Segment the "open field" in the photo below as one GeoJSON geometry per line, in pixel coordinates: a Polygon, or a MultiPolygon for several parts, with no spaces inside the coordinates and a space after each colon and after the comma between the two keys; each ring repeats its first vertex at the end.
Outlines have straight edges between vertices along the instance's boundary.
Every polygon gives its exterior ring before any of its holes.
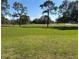
{"type": "Polygon", "coordinates": [[[77,56],[78,48],[78,31],[76,27],[76,25],[71,25],[71,27],[68,25],[53,25],[53,27],[51,27],[47,28],[43,26],[44,27],[33,25],[19,27],[15,25],[16,26],[5,26],[1,28],[2,34],[2,40],[1,38],[2,46],[1,44],[2,48],[1,47],[2,51],[2,59],[78,59],[78,54],[77,56]],[[56,26],[58,27],[55,27],[56,26]]]}

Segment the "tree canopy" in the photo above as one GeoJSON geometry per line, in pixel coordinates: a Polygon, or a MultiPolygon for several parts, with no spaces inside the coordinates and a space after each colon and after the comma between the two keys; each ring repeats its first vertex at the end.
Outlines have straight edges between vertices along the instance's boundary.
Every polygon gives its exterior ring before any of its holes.
{"type": "Polygon", "coordinates": [[[70,2],[68,0],[64,0],[60,6],[59,7],[59,13],[63,16],[61,17],[65,18],[63,17],[68,18],[70,19],[67,19],[73,21],[78,22],[78,1],[74,1],[70,2]]]}
{"type": "Polygon", "coordinates": [[[8,3],[8,0],[1,0],[1,15],[4,16],[7,14],[9,14],[8,8],[9,10],[10,6],[8,3]]]}
{"type": "MultiPolygon", "coordinates": [[[[55,11],[56,13],[57,8],[58,7],[54,5],[56,4],[52,1],[48,0],[46,1],[42,4],[40,6],[43,10],[44,8],[43,14],[46,13],[47,13],[47,14],[49,18],[49,13],[56,14],[55,11]]],[[[47,19],[47,28],[49,24],[49,19],[47,19]]]]}
{"type": "Polygon", "coordinates": [[[18,2],[14,2],[13,7],[16,12],[11,16],[15,17],[19,17],[20,19],[18,20],[19,24],[20,25],[21,25],[21,17],[22,15],[26,15],[27,13],[27,7],[23,6],[23,4],[18,2]]]}

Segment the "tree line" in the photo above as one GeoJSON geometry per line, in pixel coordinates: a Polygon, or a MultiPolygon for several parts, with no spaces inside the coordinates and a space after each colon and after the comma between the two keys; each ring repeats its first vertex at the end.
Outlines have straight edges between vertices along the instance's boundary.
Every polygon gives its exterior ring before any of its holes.
{"type": "Polygon", "coordinates": [[[50,0],[47,0],[41,4],[39,4],[39,8],[43,9],[44,11],[41,13],[43,14],[39,19],[37,18],[32,21],[30,20],[30,16],[27,15],[28,9],[27,11],[28,8],[21,3],[16,1],[14,2],[12,8],[16,11],[12,14],[11,15],[9,11],[10,7],[10,4],[9,6],[8,0],[1,0],[1,16],[2,20],[1,18],[1,24],[19,24],[20,27],[22,23],[23,24],[33,23],[40,24],[47,24],[47,28],[48,27],[50,23],[54,23],[55,22],[50,19],[50,14],[54,14],[52,15],[57,14],[60,16],[56,19],[57,24],[58,23],[78,23],[78,0],[74,1],[71,2],[67,0],[62,0],[64,1],[60,4],[62,5],[57,6],[55,5],[57,4],[50,0]],[[11,19],[13,20],[9,20],[4,17],[7,15],[8,15],[14,18],[19,17],[17,20],[11,19]],[[44,15],[45,12],[47,15],[44,15]]]}

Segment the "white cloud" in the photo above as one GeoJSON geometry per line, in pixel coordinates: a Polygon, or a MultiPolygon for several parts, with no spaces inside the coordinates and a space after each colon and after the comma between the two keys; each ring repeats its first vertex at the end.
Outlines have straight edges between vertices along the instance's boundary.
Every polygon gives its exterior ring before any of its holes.
{"type": "Polygon", "coordinates": [[[14,17],[6,15],[5,18],[7,18],[9,20],[15,20],[19,18],[20,17],[14,17]]]}
{"type": "Polygon", "coordinates": [[[4,17],[7,18],[9,20],[11,20],[13,18],[7,15],[4,17]]]}
{"type": "Polygon", "coordinates": [[[35,18],[39,18],[43,15],[36,15],[38,16],[33,16],[31,17],[30,15],[31,20],[34,20],[35,18]]]}
{"type": "Polygon", "coordinates": [[[58,17],[58,15],[50,15],[51,20],[56,21],[56,20],[58,17]]]}

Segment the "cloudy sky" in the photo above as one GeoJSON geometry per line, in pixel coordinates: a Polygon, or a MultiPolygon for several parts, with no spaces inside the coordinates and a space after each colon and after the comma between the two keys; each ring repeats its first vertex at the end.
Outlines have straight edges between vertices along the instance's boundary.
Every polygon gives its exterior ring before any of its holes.
{"type": "MultiPolygon", "coordinates": [[[[40,4],[41,4],[47,0],[10,0],[8,1],[10,5],[10,10],[9,10],[12,15],[15,11],[12,7],[14,2],[17,1],[21,3],[25,6],[26,6],[28,10],[28,14],[26,15],[30,16],[31,20],[36,19],[34,18],[38,18],[42,16],[42,11],[44,11],[40,8],[40,4]]],[[[59,6],[62,2],[64,0],[51,0],[57,5],[55,6],[59,6]]],[[[55,21],[55,19],[59,16],[57,14],[55,15],[50,15],[50,18],[55,21]]],[[[13,17],[6,16],[6,18],[12,19],[11,18],[13,17]]],[[[71,1],[73,0],[69,0],[71,1]]]]}

